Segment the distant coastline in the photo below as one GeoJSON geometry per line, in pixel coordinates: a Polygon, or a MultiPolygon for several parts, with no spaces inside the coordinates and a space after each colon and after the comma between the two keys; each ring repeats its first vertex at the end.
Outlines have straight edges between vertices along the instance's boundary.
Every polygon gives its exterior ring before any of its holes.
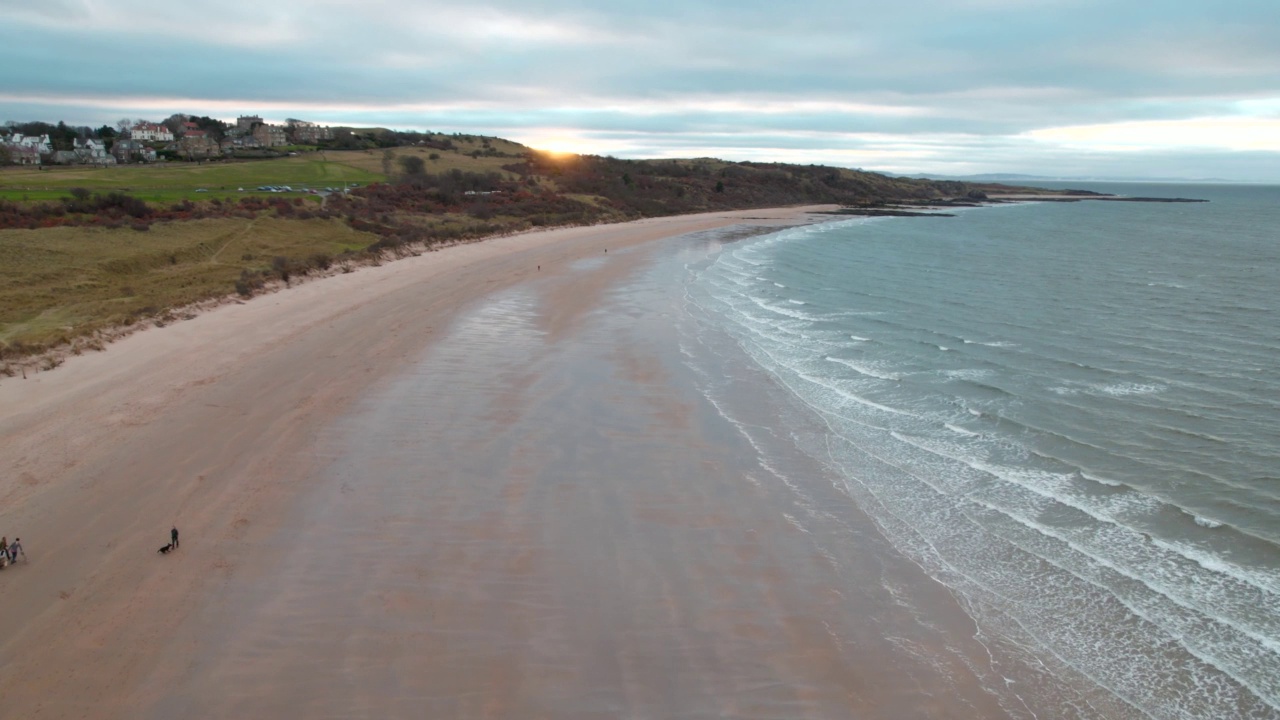
{"type": "Polygon", "coordinates": [[[940,212],[948,208],[979,207],[1024,202],[1066,202],[1097,201],[1151,203],[1201,203],[1210,201],[1202,199],[1174,197],[1170,198],[1115,195],[1086,190],[1076,190],[1048,191],[1039,193],[1021,192],[1014,188],[1008,188],[1014,192],[985,194],[979,199],[968,197],[952,199],[942,198],[926,201],[904,201],[877,203],[844,207],[824,214],[873,217],[954,217],[954,213],[940,212]]]}

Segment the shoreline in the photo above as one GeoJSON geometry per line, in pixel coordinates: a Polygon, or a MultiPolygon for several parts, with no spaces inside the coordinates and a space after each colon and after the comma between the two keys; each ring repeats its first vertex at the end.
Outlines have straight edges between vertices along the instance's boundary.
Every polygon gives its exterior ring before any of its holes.
{"type": "Polygon", "coordinates": [[[986,652],[971,637],[975,629],[947,593],[896,554],[809,458],[762,448],[738,430],[700,379],[702,370],[744,383],[734,398],[759,411],[761,426],[777,426],[767,380],[735,352],[712,352],[690,367],[682,338],[708,339],[680,309],[686,264],[731,248],[751,227],[733,227],[582,256],[559,274],[522,281],[466,304],[436,341],[379,381],[310,441],[320,456],[273,529],[235,561],[235,573],[203,604],[187,635],[164,645],[139,717],[333,715],[476,717],[689,716],[884,717],[1003,717],[970,673],[986,652]],[[802,493],[772,474],[779,468],[805,487],[802,493]]]}
{"type": "MultiPolygon", "coordinates": [[[[806,205],[778,208],[720,211],[655,217],[619,223],[600,223],[588,225],[571,225],[549,228],[534,228],[434,246],[407,245],[392,252],[392,257],[379,257],[341,268],[336,267],[322,273],[296,276],[292,282],[270,281],[250,297],[228,294],[161,310],[156,315],[144,318],[135,323],[108,328],[78,339],[28,355],[7,359],[0,358],[0,388],[8,381],[19,380],[56,370],[75,358],[105,352],[107,348],[136,334],[156,330],[191,320],[229,305],[244,305],[313,283],[326,281],[338,276],[359,273],[391,263],[401,262],[437,253],[454,251],[458,248],[529,236],[541,236],[551,233],[570,233],[574,235],[592,228],[604,228],[660,221],[669,222],[684,218],[697,222],[704,218],[731,217],[746,221],[759,220],[771,223],[779,221],[779,213],[795,212],[816,216],[829,213],[833,205],[806,205]]],[[[814,217],[810,222],[824,222],[820,217],[814,217]]]]}
{"type": "MultiPolygon", "coordinates": [[[[567,271],[571,264],[607,251],[728,225],[799,224],[815,221],[808,207],[655,218],[626,224],[563,229],[473,243],[310,282],[243,304],[223,305],[188,321],[126,337],[100,353],[73,358],[56,371],[0,384],[0,534],[21,536],[31,561],[0,573],[7,609],[0,616],[0,699],[17,716],[72,717],[92,706],[96,715],[128,717],[158,693],[143,680],[179,671],[157,667],[155,648],[190,636],[204,602],[235,579],[246,555],[272,551],[271,541],[292,500],[326,459],[306,453],[326,424],[434,342],[459,308],[502,287],[567,271]],[[177,556],[156,556],[154,545],[173,523],[186,541],[177,556]]],[[[592,308],[578,292],[559,299],[548,328],[568,329],[592,308]]]]}

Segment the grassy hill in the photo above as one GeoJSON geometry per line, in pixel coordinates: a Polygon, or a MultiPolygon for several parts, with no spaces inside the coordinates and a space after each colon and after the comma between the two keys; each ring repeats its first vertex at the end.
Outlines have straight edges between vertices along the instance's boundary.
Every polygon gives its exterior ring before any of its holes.
{"type": "Polygon", "coordinates": [[[386,181],[390,170],[398,169],[398,158],[407,154],[423,157],[432,171],[501,172],[501,167],[528,152],[528,148],[506,140],[476,136],[437,136],[441,145],[447,141],[451,148],[420,146],[357,150],[314,150],[283,158],[122,165],[103,168],[84,166],[0,167],[0,199],[15,201],[57,200],[74,188],[125,192],[150,202],[228,198],[257,193],[257,187],[270,185],[315,188],[386,181]]]}
{"type": "Polygon", "coordinates": [[[984,186],[902,178],[831,167],[729,162],[715,159],[637,160],[541,153],[503,139],[463,135],[407,135],[376,129],[360,131],[364,149],[312,151],[275,159],[153,164],[109,167],[6,168],[0,171],[0,373],[8,360],[59,347],[94,345],[101,330],[149,319],[163,322],[174,307],[235,293],[253,295],[269,280],[282,280],[340,264],[376,261],[379,257],[537,227],[603,222],[681,213],[813,203],[872,206],[964,197],[984,186]],[[319,189],[355,185],[354,190],[323,195],[258,192],[267,185],[319,189]],[[413,144],[379,148],[407,137],[413,144]]]}

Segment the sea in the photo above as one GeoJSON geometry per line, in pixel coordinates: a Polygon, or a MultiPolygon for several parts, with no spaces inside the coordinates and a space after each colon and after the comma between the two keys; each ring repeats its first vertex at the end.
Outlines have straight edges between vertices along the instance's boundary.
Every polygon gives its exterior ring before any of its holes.
{"type": "Polygon", "coordinates": [[[1280,718],[1280,186],[1073,184],[1083,189],[1133,196],[1199,198],[1208,203],[1033,202],[957,210],[952,218],[843,218],[742,239],[710,240],[679,257],[682,282],[680,350],[705,396],[755,447],[773,482],[803,499],[821,497],[809,483],[831,483],[848,502],[814,511],[864,513],[895,550],[948,590],[975,624],[967,631],[991,650],[989,690],[1004,697],[1011,714],[1031,717],[1280,718]],[[820,480],[788,474],[788,453],[801,453],[825,469],[820,480]],[[743,393],[734,361],[765,375],[771,388],[743,393]]]}

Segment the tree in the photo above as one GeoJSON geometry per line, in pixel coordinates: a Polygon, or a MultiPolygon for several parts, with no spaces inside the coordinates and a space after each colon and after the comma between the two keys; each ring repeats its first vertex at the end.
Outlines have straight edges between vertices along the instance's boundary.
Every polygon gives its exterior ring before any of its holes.
{"type": "Polygon", "coordinates": [[[175,113],[167,118],[161,123],[171,131],[175,137],[182,135],[184,123],[188,120],[188,116],[181,113],[175,113]]]}
{"type": "Polygon", "coordinates": [[[357,136],[349,130],[345,129],[340,129],[335,132],[331,148],[339,150],[356,150],[365,148],[364,142],[357,136]]]}
{"type": "Polygon", "coordinates": [[[206,116],[189,116],[188,121],[194,123],[198,128],[207,132],[209,136],[216,141],[220,141],[224,138],[228,124],[220,120],[206,116]]]}
{"type": "Polygon", "coordinates": [[[77,136],[76,131],[65,124],[65,122],[60,121],[56,127],[49,133],[54,150],[72,150],[74,147],[74,141],[77,136]]]}
{"type": "Polygon", "coordinates": [[[425,163],[422,158],[415,155],[406,155],[399,158],[399,163],[406,176],[421,176],[425,174],[425,163]]]}
{"type": "Polygon", "coordinates": [[[723,181],[718,181],[715,187],[715,192],[719,193],[723,193],[725,191],[725,187],[723,181]]]}

